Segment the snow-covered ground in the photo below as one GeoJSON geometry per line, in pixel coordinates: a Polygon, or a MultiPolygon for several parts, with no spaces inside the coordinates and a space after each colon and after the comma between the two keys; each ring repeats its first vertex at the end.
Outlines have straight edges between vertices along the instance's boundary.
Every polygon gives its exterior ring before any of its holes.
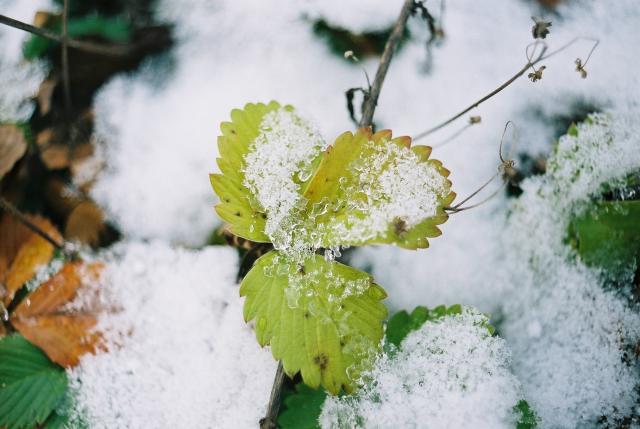
{"type": "MultiPolygon", "coordinates": [[[[40,84],[46,75],[46,66],[40,62],[33,62],[24,60],[22,54],[22,45],[30,36],[28,34],[7,26],[1,25],[0,30],[0,45],[1,49],[0,62],[0,81],[2,85],[0,92],[0,122],[16,122],[28,120],[34,108],[34,104],[31,99],[36,95],[40,84]]],[[[15,19],[26,22],[32,22],[36,12],[40,10],[52,10],[52,4],[51,0],[31,0],[27,2],[16,0],[1,0],[0,5],[0,13],[15,19]]]]}
{"type": "MultiPolygon", "coordinates": [[[[344,90],[365,84],[361,70],[336,56],[310,29],[313,16],[356,31],[385,28],[394,21],[402,1],[224,1],[191,0],[183,2],[160,2],[157,15],[175,24],[180,43],[169,54],[149,60],[141,71],[113,79],[100,93],[95,103],[97,134],[107,166],[92,194],[129,241],[115,247],[108,271],[114,302],[121,310],[103,321],[121,348],[85,360],[73,373],[80,407],[95,427],[254,427],[263,413],[275,367],[269,353],[259,349],[249,328],[243,324],[234,278],[237,256],[229,249],[182,250],[171,246],[201,246],[218,222],[212,208],[215,200],[207,175],[215,170],[219,123],[228,119],[230,110],[247,102],[276,100],[292,104],[315,124],[327,142],[353,127],[346,111],[344,90]]],[[[567,182],[564,169],[578,164],[560,151],[556,159],[562,165],[545,176],[526,181],[523,195],[514,203],[501,196],[482,207],[455,215],[443,226],[443,236],[430,241],[432,248],[415,252],[389,247],[356,250],[352,262],[370,270],[389,295],[387,305],[393,309],[461,303],[501,316],[500,330],[512,355],[512,372],[545,428],[592,427],[600,415],[626,416],[637,403],[638,370],[623,363],[621,348],[639,340],[637,310],[601,287],[600,278],[569,256],[561,237],[570,216],[601,184],[640,166],[638,57],[640,10],[636,1],[592,2],[575,0],[564,3],[546,17],[554,22],[546,41],[552,50],[580,35],[601,40],[587,67],[589,76],[584,81],[575,70],[574,59],[587,56],[592,42],[581,41],[547,61],[543,80],[533,83],[524,77],[474,111],[483,121],[432,154],[450,170],[454,189],[459,196],[466,196],[497,171],[499,139],[506,120],[517,124],[519,153],[549,155],[556,134],[554,118],[569,115],[578,103],[607,113],[595,128],[581,129],[578,138],[562,138],[559,145],[569,153],[575,144],[595,169],[589,182],[567,182]],[[612,137],[606,154],[594,145],[612,137]]],[[[376,123],[399,134],[414,135],[443,120],[505,81],[526,62],[525,47],[531,40],[531,15],[541,14],[535,2],[494,0],[447,2],[443,25],[446,37],[442,46],[435,48],[431,73],[423,74],[425,26],[415,19],[409,26],[414,36],[392,62],[376,112],[376,123]]],[[[9,111],[5,108],[35,91],[35,86],[21,85],[26,94],[0,93],[0,120],[25,118],[29,110],[9,111]]],[[[0,27],[0,40],[10,48],[0,61],[3,85],[8,67],[16,68],[20,42],[0,27]]],[[[424,140],[422,144],[437,144],[465,124],[466,118],[424,140]]],[[[362,63],[373,76],[377,62],[367,59],[362,63]]],[[[504,413],[506,407],[488,408],[487,412],[504,413]]]]}

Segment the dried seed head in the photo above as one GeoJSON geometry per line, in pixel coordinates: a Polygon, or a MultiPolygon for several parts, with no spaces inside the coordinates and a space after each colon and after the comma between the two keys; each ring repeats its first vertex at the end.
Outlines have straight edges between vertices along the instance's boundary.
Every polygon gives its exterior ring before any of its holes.
{"type": "Polygon", "coordinates": [[[549,28],[553,24],[550,22],[544,21],[540,18],[532,16],[532,21],[533,19],[534,24],[532,28],[532,34],[534,39],[544,39],[550,32],[549,28]]]}
{"type": "Polygon", "coordinates": [[[536,70],[528,74],[528,78],[533,82],[535,82],[541,80],[543,72],[546,68],[546,66],[542,65],[536,70]]]}
{"type": "Polygon", "coordinates": [[[580,73],[581,76],[584,80],[587,76],[587,72],[582,63],[582,60],[579,58],[578,57],[575,61],[576,67],[576,71],[580,73]]]}

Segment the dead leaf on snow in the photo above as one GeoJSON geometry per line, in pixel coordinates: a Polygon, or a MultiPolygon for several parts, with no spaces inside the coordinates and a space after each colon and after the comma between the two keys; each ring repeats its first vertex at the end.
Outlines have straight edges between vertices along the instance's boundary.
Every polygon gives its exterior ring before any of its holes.
{"type": "Polygon", "coordinates": [[[71,367],[77,365],[82,355],[104,349],[101,333],[95,330],[99,308],[97,295],[98,289],[94,287],[99,281],[104,265],[100,263],[86,264],[82,262],[70,262],[21,302],[11,315],[11,324],[28,340],[42,349],[50,359],[64,367],[71,367]]]}
{"type": "MultiPolygon", "coordinates": [[[[0,222],[0,282],[4,287],[0,289],[0,296],[6,307],[10,304],[17,290],[34,276],[39,267],[49,262],[53,256],[55,250],[53,245],[39,235],[29,229],[11,216],[5,214],[0,222]]],[[[60,233],[52,223],[41,216],[27,215],[28,219],[43,230],[54,239],[60,241],[62,238],[60,233]]]]}
{"type": "Polygon", "coordinates": [[[75,241],[95,247],[99,245],[101,236],[106,229],[105,219],[102,211],[93,201],[84,201],[77,205],[70,214],[67,220],[65,228],[65,236],[68,240],[75,241]]]}
{"type": "Polygon", "coordinates": [[[9,124],[4,125],[0,125],[0,179],[11,170],[17,161],[20,160],[26,151],[27,145],[23,132],[19,127],[9,124]]]}

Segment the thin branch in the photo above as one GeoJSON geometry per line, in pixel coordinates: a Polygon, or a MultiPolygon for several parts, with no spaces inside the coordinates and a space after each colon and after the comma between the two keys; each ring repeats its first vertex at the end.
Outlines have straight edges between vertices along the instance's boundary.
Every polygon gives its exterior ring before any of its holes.
{"type": "Polygon", "coordinates": [[[14,206],[4,198],[0,197],[0,210],[6,211],[8,213],[17,218],[20,222],[47,241],[55,247],[60,250],[64,250],[64,243],[58,241],[54,238],[49,235],[48,233],[32,222],[22,213],[14,206]]]}
{"type": "MultiPolygon", "coordinates": [[[[107,45],[67,38],[66,41],[68,47],[90,53],[113,57],[120,57],[129,55],[132,51],[131,47],[127,45],[107,45]]],[[[39,28],[0,14],[0,23],[15,28],[55,41],[61,43],[66,39],[61,35],[46,29],[39,28]]]]}
{"type": "Polygon", "coordinates": [[[532,66],[544,58],[545,49],[543,47],[543,50],[535,61],[529,61],[514,75],[498,87],[463,110],[447,120],[413,137],[414,142],[425,137],[430,134],[448,125],[480,105],[482,103],[499,93],[510,85],[525,73],[532,66]]]}
{"type": "Polygon", "coordinates": [[[445,210],[450,213],[456,213],[474,208],[482,205],[496,196],[500,191],[509,181],[508,171],[514,168],[515,162],[512,158],[518,139],[517,129],[512,121],[507,121],[502,134],[499,146],[499,157],[500,163],[497,172],[488,180],[471,194],[455,205],[451,207],[446,207],[445,210]],[[490,196],[479,202],[470,206],[462,207],[461,206],[473,198],[482,191],[499,176],[502,176],[503,180],[501,186],[493,192],[490,196]],[[510,148],[506,158],[503,156],[504,138],[510,125],[513,131],[513,137],[514,141],[510,148]]]}
{"type": "Polygon", "coordinates": [[[62,25],[62,42],[61,59],[63,79],[64,96],[65,108],[67,117],[69,116],[71,109],[71,98],[70,85],[69,72],[68,49],[68,18],[69,0],[64,0],[63,6],[62,25]]]}
{"type": "Polygon", "coordinates": [[[277,429],[277,418],[279,411],[283,386],[285,381],[285,375],[282,362],[279,362],[276,373],[271,393],[266,416],[260,420],[260,429],[277,429]]]}
{"type": "Polygon", "coordinates": [[[374,80],[369,96],[365,103],[363,114],[360,123],[360,127],[366,127],[371,125],[379,96],[381,91],[382,85],[391,62],[392,57],[401,39],[406,27],[406,23],[414,7],[414,0],[405,0],[399,15],[395,23],[391,34],[385,46],[374,80]]]}
{"type": "Polygon", "coordinates": [[[577,37],[555,50],[547,53],[547,48],[544,44],[540,53],[534,61],[532,58],[536,47],[540,45],[539,41],[527,46],[527,63],[515,74],[501,85],[466,108],[445,121],[427,130],[420,133],[413,137],[413,141],[419,140],[448,125],[470,111],[497,94],[506,88],[523,75],[525,74],[528,69],[534,66],[538,63],[551,57],[565,50],[580,40],[587,40],[595,43],[592,47],[583,66],[585,65],[598,45],[600,40],[587,37],[577,37]],[[529,55],[529,47],[533,46],[534,50],[529,55]]]}

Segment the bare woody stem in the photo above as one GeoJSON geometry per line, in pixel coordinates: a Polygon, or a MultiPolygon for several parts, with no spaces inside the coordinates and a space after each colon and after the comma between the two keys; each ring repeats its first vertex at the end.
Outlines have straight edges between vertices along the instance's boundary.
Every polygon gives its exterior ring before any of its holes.
{"type": "Polygon", "coordinates": [[[433,127],[414,136],[412,140],[415,141],[423,138],[435,132],[448,125],[489,99],[496,95],[509,86],[523,75],[527,70],[540,62],[549,58],[563,51],[581,40],[589,41],[594,43],[586,58],[582,66],[585,66],[599,43],[598,39],[587,37],[576,37],[564,45],[557,49],[548,53],[545,45],[539,55],[534,59],[528,57],[527,63],[514,75],[498,87],[469,106],[445,121],[433,127]]]}
{"type": "Polygon", "coordinates": [[[285,380],[286,375],[285,375],[282,363],[279,361],[268,405],[266,416],[260,420],[260,429],[277,429],[277,418],[281,402],[282,390],[285,380]]]}
{"type": "MultiPolygon", "coordinates": [[[[415,4],[414,0],[405,0],[397,20],[390,36],[386,43],[374,80],[371,90],[365,102],[363,113],[359,126],[364,127],[371,125],[384,79],[389,68],[393,54],[397,47],[405,30],[406,24],[408,19],[411,14],[415,4]]],[[[267,414],[260,422],[260,429],[275,429],[277,426],[277,417],[280,407],[282,391],[286,376],[284,372],[282,363],[279,362],[274,381],[267,409],[267,414]]]]}
{"type": "Polygon", "coordinates": [[[52,237],[38,226],[32,222],[21,212],[14,206],[4,198],[0,197],[0,210],[5,211],[11,215],[17,218],[20,222],[47,241],[55,247],[60,250],[64,250],[64,243],[60,242],[52,237]]]}
{"type": "Polygon", "coordinates": [[[133,51],[131,47],[124,45],[107,45],[73,39],[64,36],[51,31],[33,26],[11,18],[4,15],[0,15],[0,23],[15,28],[55,41],[61,43],[66,42],[68,47],[90,53],[107,56],[118,57],[129,55],[133,51]]]}
{"type": "Polygon", "coordinates": [[[401,39],[406,27],[406,23],[414,8],[415,0],[405,0],[399,15],[394,25],[392,32],[387,41],[375,76],[373,84],[365,102],[363,113],[359,126],[361,127],[371,126],[373,117],[381,90],[394,53],[401,39]]]}
{"type": "Polygon", "coordinates": [[[71,108],[71,99],[70,84],[69,71],[68,48],[68,18],[69,0],[64,0],[63,6],[62,27],[62,45],[61,60],[63,76],[63,80],[64,98],[66,114],[69,115],[71,108]]]}
{"type": "Polygon", "coordinates": [[[432,133],[448,125],[478,106],[482,103],[491,98],[506,88],[519,78],[531,67],[543,59],[544,50],[535,61],[526,63],[517,73],[498,87],[463,110],[445,121],[429,129],[414,136],[412,140],[416,141],[423,138],[432,133]]]}

